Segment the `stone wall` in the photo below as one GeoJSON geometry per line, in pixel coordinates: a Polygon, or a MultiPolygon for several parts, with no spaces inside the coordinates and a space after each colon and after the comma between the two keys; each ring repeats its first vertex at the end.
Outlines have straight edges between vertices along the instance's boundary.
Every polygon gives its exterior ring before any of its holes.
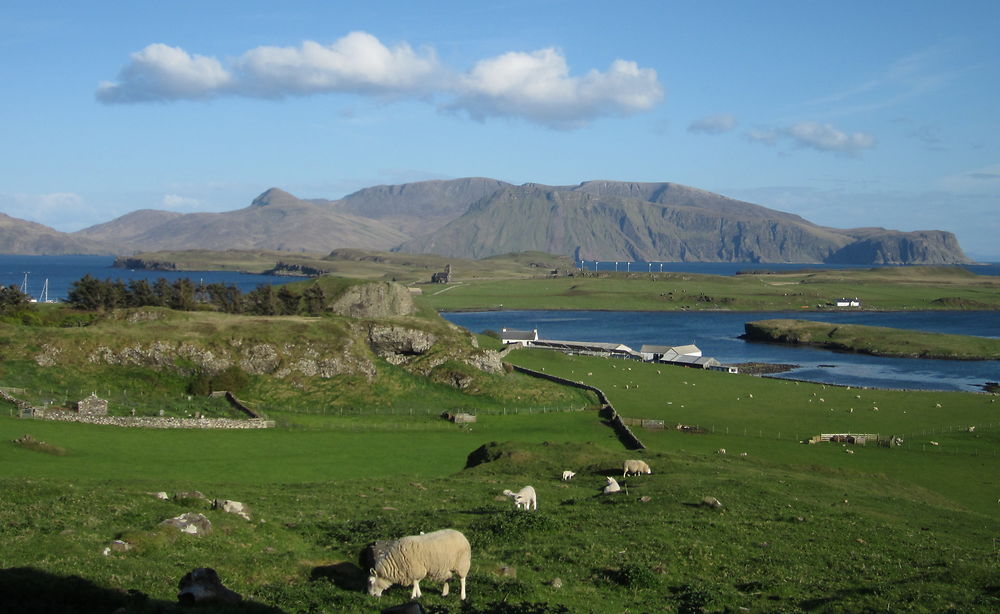
{"type": "Polygon", "coordinates": [[[513,365],[514,370],[522,373],[561,384],[592,391],[596,394],[602,404],[601,415],[614,430],[619,439],[627,449],[645,449],[645,446],[624,422],[601,389],[584,383],[513,365]]]}
{"type": "Polygon", "coordinates": [[[273,421],[256,419],[242,420],[219,418],[184,418],[162,417],[131,417],[79,415],[61,410],[46,410],[35,408],[34,417],[40,419],[87,423],[111,426],[151,428],[185,428],[208,429],[250,429],[271,428],[275,426],[273,421]]]}

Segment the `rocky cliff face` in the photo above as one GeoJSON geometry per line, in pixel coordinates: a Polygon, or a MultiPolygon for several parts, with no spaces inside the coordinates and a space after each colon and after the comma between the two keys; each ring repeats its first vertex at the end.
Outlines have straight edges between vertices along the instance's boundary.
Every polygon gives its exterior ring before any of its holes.
{"type": "Polygon", "coordinates": [[[328,306],[330,311],[339,315],[355,318],[376,319],[414,314],[415,308],[410,291],[403,285],[391,282],[372,282],[347,288],[341,295],[332,300],[328,306]]]}

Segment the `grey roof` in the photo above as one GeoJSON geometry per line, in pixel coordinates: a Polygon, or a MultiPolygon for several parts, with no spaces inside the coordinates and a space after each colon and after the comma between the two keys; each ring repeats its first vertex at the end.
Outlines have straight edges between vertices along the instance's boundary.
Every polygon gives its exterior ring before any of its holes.
{"type": "Polygon", "coordinates": [[[651,345],[645,344],[641,346],[640,351],[643,353],[647,353],[662,354],[672,349],[672,346],[658,345],[651,345]]]}
{"type": "Polygon", "coordinates": [[[529,331],[510,329],[503,328],[501,331],[501,338],[506,340],[527,341],[535,340],[538,331],[529,331]]]}

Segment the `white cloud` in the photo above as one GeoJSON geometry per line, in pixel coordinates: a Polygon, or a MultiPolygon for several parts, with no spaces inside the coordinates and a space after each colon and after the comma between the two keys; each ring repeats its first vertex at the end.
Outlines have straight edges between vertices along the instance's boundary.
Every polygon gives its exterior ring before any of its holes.
{"type": "Polygon", "coordinates": [[[818,151],[857,155],[862,151],[876,146],[876,139],[872,134],[862,132],[846,133],[829,124],[822,124],[815,122],[800,122],[784,128],[761,128],[749,130],[743,136],[751,142],[774,146],[781,142],[788,142],[797,147],[814,149],[818,151]]]}
{"type": "Polygon", "coordinates": [[[770,146],[776,145],[782,135],[779,131],[771,129],[749,129],[744,135],[746,139],[752,142],[764,144],[770,146]]]}
{"type": "Polygon", "coordinates": [[[440,79],[441,68],[433,50],[425,50],[423,54],[415,52],[409,45],[403,43],[390,50],[375,37],[365,32],[353,32],[327,46],[311,41],[305,41],[298,47],[258,47],[243,54],[236,63],[242,90],[248,94],[269,97],[337,92],[346,92],[381,95],[392,94],[414,94],[428,89],[440,79]]]}
{"type": "Polygon", "coordinates": [[[16,218],[36,222],[66,232],[79,229],[87,224],[87,220],[92,219],[96,212],[95,208],[88,204],[82,196],[71,192],[58,192],[43,194],[0,194],[0,208],[6,214],[16,218]]]}
{"type": "Polygon", "coordinates": [[[131,54],[131,62],[120,71],[118,83],[104,82],[98,88],[97,99],[105,103],[124,103],[186,99],[204,99],[213,97],[223,92],[232,82],[232,76],[217,59],[198,55],[191,55],[179,48],[157,43],[149,45],[141,51],[131,54]]]}
{"type": "Polygon", "coordinates": [[[725,133],[735,128],[737,124],[736,118],[730,114],[714,114],[696,120],[688,125],[688,131],[694,133],[700,133],[713,135],[725,133]]]}
{"type": "Polygon", "coordinates": [[[202,203],[199,199],[181,196],[174,194],[165,194],[161,201],[161,205],[164,209],[171,210],[196,210],[202,207],[202,203]]]}
{"type": "Polygon", "coordinates": [[[438,98],[442,108],[463,111],[480,120],[493,116],[510,116],[557,128],[573,128],[603,116],[619,116],[649,110],[664,97],[655,69],[640,68],[636,62],[616,59],[606,71],[591,70],[582,76],[571,76],[565,56],[551,48],[530,52],[511,52],[476,62],[471,70],[461,74],[440,64],[432,48],[414,49],[404,42],[390,48],[366,32],[353,32],[328,45],[306,40],[297,47],[264,46],[251,49],[228,63],[228,67],[216,58],[189,54],[182,49],[155,43],[132,55],[129,63],[120,71],[118,83],[102,82],[95,95],[104,104],[211,98],[224,95],[271,98],[332,93],[349,93],[379,97],[438,98]]]}
{"type": "Polygon", "coordinates": [[[848,134],[841,131],[828,124],[821,124],[813,122],[802,122],[793,125],[787,129],[786,134],[799,146],[824,151],[855,154],[865,149],[869,149],[875,146],[875,138],[867,133],[857,132],[848,134]]]}
{"type": "Polygon", "coordinates": [[[662,99],[663,93],[654,69],[640,69],[635,62],[615,60],[606,72],[593,70],[581,77],[571,77],[565,57],[555,49],[549,48],[529,53],[511,52],[477,62],[470,72],[459,78],[459,97],[449,108],[465,110],[473,118],[481,120],[489,116],[516,116],[556,128],[573,128],[605,115],[625,115],[649,109],[662,99]]]}

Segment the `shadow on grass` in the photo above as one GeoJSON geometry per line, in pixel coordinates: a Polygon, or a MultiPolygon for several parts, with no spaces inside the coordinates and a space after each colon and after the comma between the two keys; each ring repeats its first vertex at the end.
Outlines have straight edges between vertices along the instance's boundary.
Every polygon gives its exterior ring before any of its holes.
{"type": "Polygon", "coordinates": [[[314,581],[319,580],[328,580],[341,589],[354,592],[364,592],[367,587],[367,573],[354,563],[343,562],[332,565],[313,567],[309,578],[314,581]]]}
{"type": "MultiPolygon", "coordinates": [[[[122,614],[174,614],[189,613],[190,609],[181,607],[179,603],[153,599],[141,591],[102,587],[79,576],[61,576],[28,567],[0,569],[0,611],[22,614],[89,614],[95,612],[118,612],[122,614]]],[[[254,602],[247,601],[236,605],[222,606],[201,606],[197,607],[199,614],[284,614],[282,610],[254,602]]]]}

